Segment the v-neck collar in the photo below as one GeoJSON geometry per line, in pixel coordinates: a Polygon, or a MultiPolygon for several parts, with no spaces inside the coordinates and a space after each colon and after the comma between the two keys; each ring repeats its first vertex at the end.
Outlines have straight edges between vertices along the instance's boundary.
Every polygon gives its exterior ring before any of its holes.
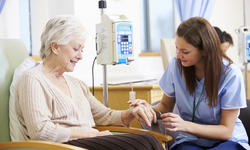
{"type": "Polygon", "coordinates": [[[67,81],[67,76],[63,75],[65,74],[62,75],[66,82],[67,86],[68,86],[71,97],[65,94],[57,87],[48,79],[42,71],[42,66],[43,68],[42,63],[40,68],[41,70],[41,74],[42,76],[49,85],[58,92],[62,95],[70,99],[73,99],[73,95],[71,89],[71,87],[68,80],[67,81]]]}
{"type": "Polygon", "coordinates": [[[200,80],[199,80],[196,78],[197,85],[198,83],[199,85],[202,84],[203,86],[204,82],[204,77],[200,80]]]}

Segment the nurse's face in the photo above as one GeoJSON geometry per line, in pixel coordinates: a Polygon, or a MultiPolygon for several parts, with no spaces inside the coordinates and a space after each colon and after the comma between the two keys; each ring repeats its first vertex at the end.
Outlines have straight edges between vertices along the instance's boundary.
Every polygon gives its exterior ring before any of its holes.
{"type": "Polygon", "coordinates": [[[181,60],[182,65],[185,67],[195,66],[202,63],[202,52],[197,49],[197,48],[190,44],[186,42],[186,40],[184,38],[176,36],[176,48],[177,58],[181,60]]]}

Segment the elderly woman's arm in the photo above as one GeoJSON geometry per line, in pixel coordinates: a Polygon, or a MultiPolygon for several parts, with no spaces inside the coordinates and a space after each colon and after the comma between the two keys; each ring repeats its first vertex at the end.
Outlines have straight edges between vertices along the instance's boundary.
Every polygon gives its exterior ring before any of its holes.
{"type": "Polygon", "coordinates": [[[18,83],[17,90],[17,113],[21,120],[21,124],[26,128],[27,133],[25,133],[30,139],[39,140],[54,141],[61,142],[65,142],[69,140],[71,132],[69,128],[63,127],[58,124],[51,121],[52,114],[50,110],[52,106],[48,99],[48,95],[45,95],[44,88],[36,77],[30,72],[28,72],[20,78],[20,82],[18,83]]]}
{"type": "MultiPolygon", "coordinates": [[[[45,90],[47,89],[36,76],[28,73],[23,76],[18,85],[17,96],[18,94],[18,102],[17,106],[19,111],[19,116],[21,116],[22,124],[27,130],[27,134],[30,139],[37,140],[42,140],[58,142],[64,142],[75,139],[82,138],[99,136],[108,135],[112,134],[108,131],[104,131],[100,132],[95,129],[90,130],[76,127],[71,127],[67,125],[63,125],[59,123],[60,119],[54,120],[52,122],[51,118],[55,118],[54,114],[52,114],[53,108],[54,103],[51,97],[47,95],[50,94],[45,90]]],[[[64,113],[62,108],[56,107],[60,111],[64,113]]]]}
{"type": "Polygon", "coordinates": [[[137,106],[136,108],[134,107],[129,108],[131,109],[125,110],[113,110],[109,108],[106,107],[91,94],[87,86],[82,82],[81,81],[81,85],[85,95],[90,104],[92,113],[96,124],[99,125],[123,125],[128,126],[131,121],[136,117],[137,118],[141,118],[141,122],[142,121],[149,126],[151,125],[151,122],[155,114],[151,114],[150,112],[154,113],[154,111],[152,110],[148,110],[146,109],[151,109],[151,107],[149,108],[148,106],[148,108],[143,105],[137,106]]]}
{"type": "Polygon", "coordinates": [[[71,135],[69,140],[73,140],[83,138],[94,137],[99,136],[112,135],[112,134],[111,132],[106,130],[107,131],[99,131],[101,132],[97,131],[96,132],[92,131],[86,131],[79,129],[71,129],[71,135]]]}

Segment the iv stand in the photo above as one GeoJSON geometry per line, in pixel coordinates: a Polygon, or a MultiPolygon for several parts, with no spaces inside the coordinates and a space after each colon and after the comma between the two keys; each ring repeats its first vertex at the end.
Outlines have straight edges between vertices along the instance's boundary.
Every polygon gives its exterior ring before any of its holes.
{"type": "MultiPolygon", "coordinates": [[[[108,104],[108,91],[107,76],[107,65],[105,64],[103,64],[103,101],[105,106],[108,107],[109,107],[108,104]]],[[[106,8],[106,1],[104,0],[100,0],[99,3],[99,7],[101,10],[101,18],[104,13],[104,10],[102,9],[106,8]]]]}
{"type": "Polygon", "coordinates": [[[108,91],[107,76],[107,65],[105,64],[103,64],[103,94],[104,104],[106,107],[110,107],[108,105],[108,91]]]}
{"type": "MultiPolygon", "coordinates": [[[[246,62],[244,63],[245,69],[245,85],[246,93],[246,97],[248,97],[248,62],[246,62]]],[[[245,4],[245,0],[243,0],[243,14],[244,28],[246,25],[246,15],[245,4]]]]}

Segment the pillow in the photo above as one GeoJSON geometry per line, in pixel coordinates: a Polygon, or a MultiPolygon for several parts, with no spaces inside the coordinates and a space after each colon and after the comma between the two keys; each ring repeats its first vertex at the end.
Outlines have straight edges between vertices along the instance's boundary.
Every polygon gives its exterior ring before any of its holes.
{"type": "Polygon", "coordinates": [[[22,127],[19,121],[16,111],[15,101],[16,93],[16,85],[18,80],[22,74],[24,72],[34,67],[39,64],[39,62],[34,60],[30,57],[28,57],[15,69],[12,82],[10,86],[10,90],[9,107],[9,113],[10,125],[9,123],[10,129],[10,133],[11,141],[16,141],[25,140],[24,132],[22,127]]]}

